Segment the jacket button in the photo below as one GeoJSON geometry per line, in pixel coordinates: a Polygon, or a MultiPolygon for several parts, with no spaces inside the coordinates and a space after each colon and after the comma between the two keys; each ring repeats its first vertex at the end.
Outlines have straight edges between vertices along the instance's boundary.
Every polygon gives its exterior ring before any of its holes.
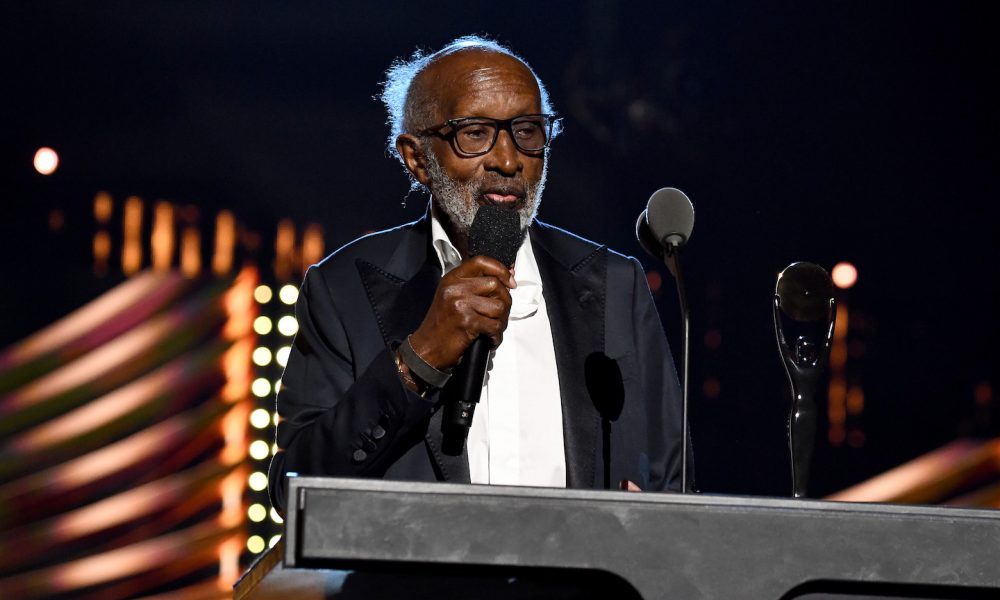
{"type": "Polygon", "coordinates": [[[372,429],[371,436],[376,440],[380,440],[385,436],[386,432],[384,428],[378,425],[377,425],[372,429]]]}
{"type": "Polygon", "coordinates": [[[363,462],[367,458],[367,454],[363,449],[358,449],[353,453],[352,458],[354,462],[359,463],[363,462]]]}

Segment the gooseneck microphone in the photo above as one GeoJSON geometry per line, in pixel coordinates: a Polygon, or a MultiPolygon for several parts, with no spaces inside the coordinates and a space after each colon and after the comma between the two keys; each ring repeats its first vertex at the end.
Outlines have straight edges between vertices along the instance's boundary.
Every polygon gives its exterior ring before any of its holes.
{"type": "Polygon", "coordinates": [[[689,240],[694,224],[694,210],[690,199],[680,190],[668,187],[655,191],[648,201],[647,208],[640,213],[636,226],[636,235],[641,246],[652,255],[664,261],[669,271],[675,276],[682,321],[682,426],[681,493],[688,493],[688,454],[689,340],[690,321],[689,310],[680,259],[680,250],[689,240]]]}
{"type": "MultiPolygon", "coordinates": [[[[480,335],[466,350],[460,362],[455,368],[452,377],[440,393],[444,412],[441,423],[445,446],[444,451],[453,455],[460,454],[472,422],[476,405],[479,401],[493,343],[487,335],[480,335]]],[[[507,266],[512,266],[527,230],[521,230],[519,215],[516,211],[498,206],[486,205],[479,208],[473,221],[469,236],[469,256],[485,256],[495,259],[507,266]]]]}

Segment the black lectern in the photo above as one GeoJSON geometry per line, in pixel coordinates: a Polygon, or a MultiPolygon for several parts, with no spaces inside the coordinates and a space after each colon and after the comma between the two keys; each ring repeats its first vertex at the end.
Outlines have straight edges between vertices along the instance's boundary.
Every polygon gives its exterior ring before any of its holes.
{"type": "Polygon", "coordinates": [[[299,477],[290,479],[284,539],[236,583],[236,598],[517,598],[639,598],[720,599],[936,598],[941,599],[1000,598],[1000,511],[990,510],[702,495],[684,495],[461,485],[299,477]]]}

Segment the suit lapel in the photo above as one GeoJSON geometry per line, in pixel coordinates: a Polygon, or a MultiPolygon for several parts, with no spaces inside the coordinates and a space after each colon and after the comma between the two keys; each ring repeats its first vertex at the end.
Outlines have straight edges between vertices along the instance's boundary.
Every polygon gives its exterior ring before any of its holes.
{"type": "MultiPolygon", "coordinates": [[[[429,217],[425,217],[409,226],[397,248],[384,267],[359,259],[356,264],[377,321],[383,340],[387,347],[404,339],[419,326],[431,303],[441,276],[440,267],[430,246],[429,217]]],[[[462,483],[470,482],[468,459],[465,450],[460,456],[450,456],[441,452],[441,411],[435,405],[425,437],[429,452],[435,463],[435,471],[440,479],[462,483]]]]}
{"type": "Polygon", "coordinates": [[[600,422],[599,415],[589,398],[585,382],[584,365],[587,355],[604,352],[605,312],[605,287],[607,267],[607,249],[603,246],[581,250],[581,244],[568,245],[569,238],[554,234],[550,226],[538,224],[531,228],[532,242],[543,285],[543,291],[552,330],[560,390],[568,488],[589,488],[594,486],[600,422]]]}
{"type": "MultiPolygon", "coordinates": [[[[542,282],[553,338],[560,389],[568,488],[589,488],[594,486],[600,424],[600,417],[590,400],[586,389],[584,367],[586,356],[605,349],[605,293],[607,262],[607,247],[589,248],[577,243],[568,243],[571,238],[553,232],[550,226],[538,222],[529,230],[542,282]]],[[[430,247],[429,216],[425,217],[410,226],[388,262],[381,266],[362,260],[357,260],[357,266],[386,346],[401,340],[419,326],[431,302],[441,276],[440,268],[430,247]]],[[[425,440],[439,478],[456,483],[470,483],[467,450],[457,457],[442,453],[441,411],[435,408],[428,425],[425,440]]]]}

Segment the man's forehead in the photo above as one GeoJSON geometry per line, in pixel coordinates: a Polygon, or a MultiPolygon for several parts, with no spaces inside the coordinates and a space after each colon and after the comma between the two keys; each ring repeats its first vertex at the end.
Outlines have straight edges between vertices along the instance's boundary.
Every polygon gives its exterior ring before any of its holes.
{"type": "Polygon", "coordinates": [[[465,101],[472,101],[481,96],[502,96],[529,98],[537,106],[541,101],[536,79],[528,67],[518,59],[506,54],[475,49],[466,49],[441,57],[428,66],[422,75],[438,110],[447,113],[465,101]]]}

